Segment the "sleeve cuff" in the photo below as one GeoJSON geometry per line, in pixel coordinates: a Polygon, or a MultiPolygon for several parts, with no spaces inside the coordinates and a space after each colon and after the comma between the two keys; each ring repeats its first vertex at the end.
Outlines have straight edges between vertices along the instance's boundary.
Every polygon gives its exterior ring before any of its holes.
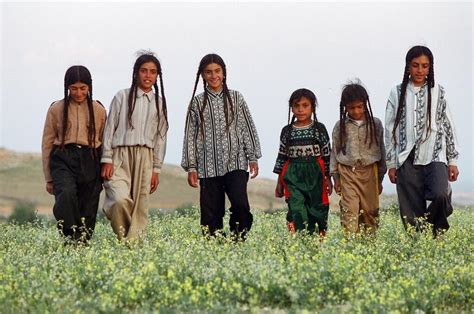
{"type": "Polygon", "coordinates": [[[112,158],[110,157],[108,157],[102,156],[101,161],[101,163],[108,163],[112,164],[113,162],[112,158]]]}
{"type": "Polygon", "coordinates": [[[449,161],[448,162],[448,166],[457,166],[457,160],[451,160],[449,161]]]}

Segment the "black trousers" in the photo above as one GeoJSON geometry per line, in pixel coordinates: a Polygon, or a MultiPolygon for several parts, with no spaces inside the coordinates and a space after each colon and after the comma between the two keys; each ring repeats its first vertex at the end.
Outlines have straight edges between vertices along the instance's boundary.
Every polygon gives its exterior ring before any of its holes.
{"type": "Polygon", "coordinates": [[[412,152],[404,163],[397,171],[397,184],[396,182],[401,217],[405,227],[412,225],[418,230],[423,229],[424,223],[418,218],[424,218],[432,225],[434,234],[441,230],[445,230],[449,229],[449,224],[447,218],[453,211],[451,200],[451,190],[448,181],[448,170],[446,165],[441,162],[433,162],[427,165],[413,165],[413,157],[414,153],[412,152]],[[427,201],[432,202],[427,207],[427,201]]]}
{"type": "Polygon", "coordinates": [[[54,187],[55,203],[53,210],[54,215],[58,223],[58,228],[65,237],[77,241],[77,240],[86,241],[91,238],[95,227],[97,213],[100,193],[102,189],[102,182],[100,174],[100,158],[99,149],[96,149],[96,154],[94,159],[93,150],[87,147],[70,144],[61,149],[55,146],[52,151],[50,158],[50,169],[53,180],[54,187]]]}
{"type": "Polygon", "coordinates": [[[241,170],[236,170],[226,174],[223,176],[200,179],[200,196],[201,218],[201,225],[205,234],[215,235],[216,231],[223,229],[223,218],[225,214],[225,194],[227,194],[231,204],[230,212],[231,212],[229,223],[231,232],[245,239],[247,232],[251,229],[253,218],[250,209],[247,192],[247,184],[249,176],[248,172],[241,170]]]}

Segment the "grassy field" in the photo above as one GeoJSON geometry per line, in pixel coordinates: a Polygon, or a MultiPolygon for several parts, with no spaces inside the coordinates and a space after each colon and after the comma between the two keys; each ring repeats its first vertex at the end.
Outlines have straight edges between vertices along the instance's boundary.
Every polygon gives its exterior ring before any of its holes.
{"type": "Polygon", "coordinates": [[[32,225],[1,224],[0,237],[0,312],[7,313],[29,312],[144,312],[155,311],[242,312],[304,311],[329,313],[350,312],[472,313],[474,296],[474,271],[472,254],[474,242],[474,212],[472,208],[456,209],[450,219],[451,229],[440,238],[432,239],[429,234],[407,235],[402,226],[395,207],[382,210],[380,230],[375,238],[358,237],[348,240],[341,233],[338,214],[330,213],[328,237],[321,243],[317,237],[289,234],[286,230],[284,212],[269,214],[255,211],[255,223],[247,242],[234,244],[224,239],[206,240],[200,235],[198,212],[193,208],[182,214],[154,214],[149,225],[147,237],[139,247],[130,248],[117,242],[107,221],[99,221],[90,247],[64,247],[52,222],[44,222],[32,225]]]}

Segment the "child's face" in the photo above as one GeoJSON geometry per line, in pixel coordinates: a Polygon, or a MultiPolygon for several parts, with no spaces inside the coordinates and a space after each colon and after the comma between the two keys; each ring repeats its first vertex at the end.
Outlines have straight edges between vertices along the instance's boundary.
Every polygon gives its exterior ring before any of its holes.
{"type": "Polygon", "coordinates": [[[87,96],[89,92],[89,87],[86,83],[77,82],[68,86],[70,99],[71,97],[75,102],[80,103],[86,100],[87,96]]]}
{"type": "Polygon", "coordinates": [[[309,124],[312,122],[312,106],[311,102],[308,98],[304,97],[301,97],[300,99],[294,102],[293,103],[291,107],[292,112],[295,116],[297,120],[297,125],[301,125],[301,126],[309,124]]]}
{"type": "Polygon", "coordinates": [[[365,118],[365,105],[364,101],[356,100],[346,105],[346,110],[350,118],[354,120],[364,120],[365,118]]]}
{"type": "Polygon", "coordinates": [[[158,73],[157,66],[152,62],[147,62],[143,64],[142,64],[138,72],[138,79],[137,83],[139,88],[143,91],[147,93],[151,90],[153,86],[156,82],[158,73]]]}
{"type": "Polygon", "coordinates": [[[429,58],[425,55],[421,55],[420,57],[415,58],[411,60],[409,68],[410,78],[414,85],[417,86],[422,86],[425,82],[429,72],[430,66],[429,58]]]}
{"type": "Polygon", "coordinates": [[[219,65],[215,63],[210,63],[212,64],[207,65],[204,70],[202,74],[203,78],[212,90],[216,92],[219,92],[222,88],[224,76],[222,67],[219,65]]]}

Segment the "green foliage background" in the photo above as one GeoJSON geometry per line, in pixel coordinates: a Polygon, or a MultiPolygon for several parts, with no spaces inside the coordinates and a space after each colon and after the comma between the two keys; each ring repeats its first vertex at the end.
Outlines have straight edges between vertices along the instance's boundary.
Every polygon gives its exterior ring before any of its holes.
{"type": "Polygon", "coordinates": [[[191,210],[175,214],[153,215],[149,225],[147,239],[140,245],[132,248],[117,242],[107,221],[99,221],[91,244],[87,247],[64,246],[52,223],[29,224],[25,225],[0,224],[0,312],[52,312],[169,311],[263,311],[360,312],[472,312],[474,295],[472,254],[473,250],[474,210],[468,209],[457,209],[450,219],[451,229],[439,239],[432,239],[429,234],[408,235],[404,230],[399,217],[394,209],[382,211],[380,230],[375,238],[358,237],[348,240],[343,236],[337,214],[332,213],[329,220],[330,228],[326,239],[321,243],[318,237],[291,235],[286,230],[284,212],[269,214],[255,213],[254,227],[247,242],[234,244],[224,239],[206,240],[201,236],[198,215],[191,210]]]}

